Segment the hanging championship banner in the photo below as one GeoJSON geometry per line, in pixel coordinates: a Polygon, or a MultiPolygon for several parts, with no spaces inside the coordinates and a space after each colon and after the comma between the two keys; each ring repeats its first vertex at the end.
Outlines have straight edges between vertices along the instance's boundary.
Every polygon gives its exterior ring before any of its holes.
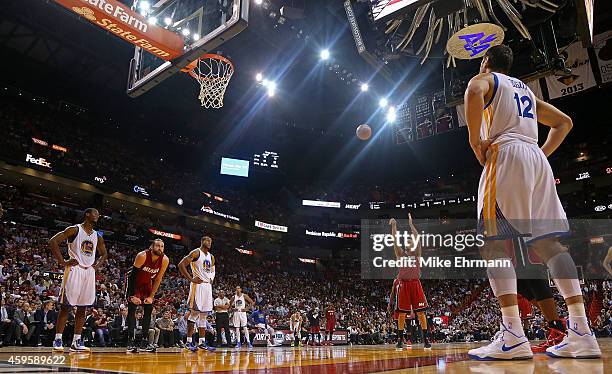
{"type": "Polygon", "coordinates": [[[539,79],[536,79],[525,83],[530,89],[538,99],[543,100],[543,96],[542,89],[540,84],[539,79]]]}
{"type": "Polygon", "coordinates": [[[445,100],[444,89],[433,93],[432,98],[433,118],[435,126],[435,133],[439,134],[447,132],[453,129],[455,125],[454,124],[456,121],[452,108],[446,106],[445,100]]]}
{"type": "Polygon", "coordinates": [[[602,83],[612,82],[612,31],[608,31],[608,32],[596,35],[594,38],[594,44],[595,52],[597,56],[599,69],[601,75],[602,83]]]}
{"type": "Polygon", "coordinates": [[[415,102],[415,119],[417,139],[422,139],[434,135],[433,116],[432,95],[428,93],[423,95],[417,96],[415,102]]]}
{"type": "Polygon", "coordinates": [[[583,48],[580,42],[572,43],[569,47],[560,50],[561,55],[565,57],[566,62],[566,66],[572,70],[572,74],[564,77],[560,77],[553,75],[546,77],[546,81],[550,99],[553,99],[570,95],[584,91],[596,85],[594,75],[592,71],[587,49],[583,48]]]}

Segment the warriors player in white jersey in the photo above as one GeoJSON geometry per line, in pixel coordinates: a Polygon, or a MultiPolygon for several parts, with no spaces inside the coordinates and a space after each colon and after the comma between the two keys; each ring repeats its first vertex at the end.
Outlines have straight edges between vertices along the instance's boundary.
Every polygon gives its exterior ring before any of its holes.
{"type": "MultiPolygon", "coordinates": [[[[489,48],[482,61],[479,74],[470,81],[465,94],[465,107],[470,144],[479,162],[484,168],[480,181],[478,207],[479,229],[488,241],[481,252],[486,259],[504,259],[511,263],[504,249],[504,240],[518,236],[524,237],[532,250],[546,263],[559,291],[564,298],[569,312],[568,333],[561,344],[547,348],[546,353],[554,357],[589,358],[601,356],[597,342],[588,325],[581,291],[574,262],[565,247],[561,245],[557,237],[568,233],[569,228],[566,216],[557,194],[552,171],[547,159],[560,145],[572,127],[571,119],[553,106],[536,98],[528,86],[518,79],[507,75],[512,65],[513,56],[510,47],[501,45],[489,48]],[[542,146],[538,147],[538,122],[550,128],[547,139],[542,146]]],[[[491,286],[501,306],[502,322],[497,338],[490,345],[468,351],[470,357],[476,359],[525,359],[533,357],[528,341],[524,334],[519,315],[515,268],[511,267],[488,268],[488,274],[491,286]]]]}
{"type": "Polygon", "coordinates": [[[241,286],[236,286],[236,292],[231,301],[231,308],[233,311],[233,322],[237,343],[235,348],[241,348],[240,330],[242,329],[245,336],[245,339],[249,348],[253,348],[252,344],[250,341],[249,333],[247,325],[247,315],[246,310],[250,309],[254,304],[253,300],[246,294],[242,293],[241,286]]]}
{"type": "Polygon", "coordinates": [[[302,315],[298,309],[290,316],[290,330],[294,336],[294,340],[291,345],[294,346],[302,346],[301,333],[303,321],[302,315]]]}
{"type": "Polygon", "coordinates": [[[48,243],[53,255],[61,266],[65,268],[59,299],[61,307],[57,322],[57,328],[52,350],[63,352],[62,337],[69,311],[73,306],[77,307],[75,318],[74,335],[70,350],[74,352],[87,352],[91,350],[84,346],[81,335],[85,319],[86,307],[91,306],[95,303],[96,296],[95,277],[95,270],[106,262],[107,254],[103,238],[94,228],[99,218],[99,212],[93,208],[87,208],[84,213],[84,222],[80,224],[69,227],[53,236],[48,243]],[[59,246],[62,241],[67,241],[69,259],[65,261],[59,246]],[[96,262],[96,252],[100,255],[96,262]]]}
{"type": "Polygon", "coordinates": [[[205,336],[207,317],[213,309],[212,283],[215,276],[215,257],[209,252],[212,244],[212,239],[208,236],[202,237],[200,247],[193,250],[186,256],[181,261],[178,266],[181,273],[184,277],[190,281],[190,289],[188,303],[190,310],[190,314],[188,320],[187,343],[185,349],[196,351],[199,349],[213,350],[216,348],[207,346],[205,336]],[[199,335],[199,343],[197,346],[192,340],[193,330],[197,323],[199,335]],[[187,269],[188,263],[191,268],[191,275],[187,269]]]}

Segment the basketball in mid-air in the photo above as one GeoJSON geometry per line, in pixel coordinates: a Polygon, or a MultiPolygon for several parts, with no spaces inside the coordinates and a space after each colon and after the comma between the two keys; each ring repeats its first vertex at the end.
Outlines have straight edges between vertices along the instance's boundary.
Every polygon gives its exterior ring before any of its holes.
{"type": "Polygon", "coordinates": [[[371,128],[366,124],[362,124],[357,127],[356,132],[357,137],[361,140],[368,140],[371,136],[371,132],[372,134],[371,128]]]}

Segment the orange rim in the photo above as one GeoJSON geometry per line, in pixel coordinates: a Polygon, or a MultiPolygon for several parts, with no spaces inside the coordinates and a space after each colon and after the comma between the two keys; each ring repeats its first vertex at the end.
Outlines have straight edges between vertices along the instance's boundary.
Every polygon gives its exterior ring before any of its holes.
{"type": "Polygon", "coordinates": [[[196,79],[204,79],[198,75],[195,71],[197,67],[200,60],[207,59],[209,58],[218,60],[230,65],[232,72],[234,69],[233,63],[228,59],[223,56],[216,54],[205,54],[200,57],[192,62],[180,71],[187,73],[196,79]]]}

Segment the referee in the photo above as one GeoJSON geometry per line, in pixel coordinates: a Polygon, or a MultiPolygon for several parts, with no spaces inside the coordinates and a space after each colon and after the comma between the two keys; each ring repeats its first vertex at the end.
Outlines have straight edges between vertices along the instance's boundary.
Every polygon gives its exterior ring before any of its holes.
{"type": "Polygon", "coordinates": [[[230,301],[225,295],[224,291],[220,290],[217,297],[214,301],[215,321],[216,325],[217,339],[217,345],[218,347],[222,345],[222,340],[221,329],[224,329],[225,333],[226,340],[227,346],[231,346],[231,340],[229,320],[229,315],[228,311],[230,307],[230,301]]]}

